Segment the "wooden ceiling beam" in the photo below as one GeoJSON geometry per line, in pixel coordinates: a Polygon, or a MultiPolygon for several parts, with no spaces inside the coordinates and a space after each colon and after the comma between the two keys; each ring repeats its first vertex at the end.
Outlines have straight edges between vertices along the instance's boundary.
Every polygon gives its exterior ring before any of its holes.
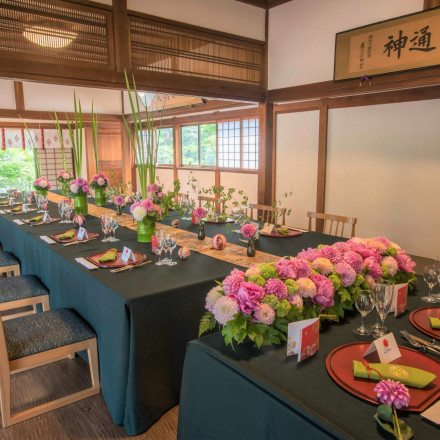
{"type": "MultiPolygon", "coordinates": [[[[44,111],[39,111],[25,110],[21,111],[10,109],[0,109],[0,118],[12,118],[16,119],[21,118],[28,120],[44,120],[48,121],[54,119],[54,112],[44,111]]],[[[99,122],[118,122],[122,121],[122,115],[106,114],[99,114],[99,122]]],[[[65,121],[66,114],[70,121],[74,120],[74,113],[68,112],[57,112],[60,121],[65,121]]],[[[91,113],[82,113],[83,123],[91,122],[91,113]]]]}

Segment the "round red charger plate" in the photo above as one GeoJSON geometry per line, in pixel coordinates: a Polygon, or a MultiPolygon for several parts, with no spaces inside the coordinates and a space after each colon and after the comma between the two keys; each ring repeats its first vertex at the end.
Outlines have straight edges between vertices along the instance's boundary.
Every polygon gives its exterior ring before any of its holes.
{"type": "Polygon", "coordinates": [[[301,231],[293,230],[289,229],[287,235],[280,234],[278,231],[272,231],[270,234],[268,233],[261,232],[261,235],[264,236],[278,238],[285,238],[297,236],[302,235],[302,233],[301,231]]]}
{"type": "Polygon", "coordinates": [[[410,321],[412,325],[420,331],[436,339],[440,340],[440,330],[432,329],[429,321],[428,317],[440,318],[440,307],[426,307],[414,310],[409,316],[410,321]]]}
{"type": "MultiPolygon", "coordinates": [[[[77,232],[76,232],[75,236],[69,239],[60,239],[59,237],[67,232],[66,230],[66,232],[55,234],[50,237],[54,239],[54,240],[60,243],[67,243],[71,242],[78,241],[77,232]]],[[[100,235],[99,234],[91,232],[87,232],[88,238],[89,239],[93,239],[98,237],[100,235]]],[[[87,240],[87,237],[84,237],[84,240],[87,240]]]]}
{"type": "Polygon", "coordinates": [[[145,255],[138,252],[133,252],[136,261],[130,260],[126,264],[121,258],[123,251],[117,251],[118,256],[116,260],[111,262],[100,263],[99,260],[107,251],[99,253],[85,258],[99,267],[104,268],[117,268],[126,266],[128,264],[137,264],[145,261],[147,258],[145,255]]]}
{"type": "MultiPolygon", "coordinates": [[[[363,355],[371,343],[355,342],[336,347],[327,357],[326,362],[326,367],[329,374],[334,381],[348,392],[364,400],[374,403],[379,404],[374,388],[378,381],[354,377],[353,372],[353,360],[362,361],[363,355]]],[[[440,362],[424,354],[408,348],[399,346],[400,351],[402,356],[391,363],[395,364],[414,367],[428,371],[436,375],[435,379],[423,389],[408,387],[410,394],[410,403],[408,407],[400,409],[412,412],[420,412],[424,410],[440,397],[440,362]]]]}

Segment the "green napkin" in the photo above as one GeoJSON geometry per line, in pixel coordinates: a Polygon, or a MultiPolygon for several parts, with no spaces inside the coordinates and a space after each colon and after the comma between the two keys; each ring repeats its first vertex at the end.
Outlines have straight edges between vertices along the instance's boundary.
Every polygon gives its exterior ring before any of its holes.
{"type": "Polygon", "coordinates": [[[70,230],[65,233],[59,236],[58,238],[62,240],[69,239],[73,238],[76,234],[76,231],[74,230],[70,230]]]}
{"type": "Polygon", "coordinates": [[[289,229],[285,227],[278,227],[277,230],[281,235],[288,235],[289,233],[289,229]]]}
{"type": "Polygon", "coordinates": [[[111,262],[116,260],[117,258],[117,249],[111,249],[108,251],[103,255],[101,257],[98,261],[101,263],[107,262],[111,262]]]}
{"type": "Polygon", "coordinates": [[[44,216],[42,215],[41,215],[28,219],[29,224],[30,223],[42,221],[42,220],[44,216]]]}
{"type": "Polygon", "coordinates": [[[22,210],[22,206],[17,207],[9,210],[11,211],[9,212],[21,212],[22,210]]]}
{"type": "Polygon", "coordinates": [[[6,201],[2,201],[1,200],[0,205],[9,205],[9,200],[4,200],[6,201]]]}
{"type": "MultiPolygon", "coordinates": [[[[411,367],[392,364],[370,363],[369,367],[380,372],[385,379],[391,379],[416,388],[423,388],[435,379],[436,375],[423,370],[411,367]]],[[[382,379],[378,373],[372,370],[369,376],[366,367],[362,362],[353,361],[353,372],[355,377],[365,378],[369,378],[380,382],[382,379]]]]}
{"type": "Polygon", "coordinates": [[[440,318],[429,317],[429,321],[430,321],[431,328],[436,329],[440,329],[440,318]]]}

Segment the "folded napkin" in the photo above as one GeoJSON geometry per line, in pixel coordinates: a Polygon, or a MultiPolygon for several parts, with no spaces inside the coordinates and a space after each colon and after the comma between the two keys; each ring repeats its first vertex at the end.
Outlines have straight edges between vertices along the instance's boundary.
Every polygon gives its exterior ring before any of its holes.
{"type": "Polygon", "coordinates": [[[9,205],[9,200],[4,200],[6,201],[0,201],[0,205],[3,205],[1,206],[5,205],[9,205]]]}
{"type": "Polygon", "coordinates": [[[289,233],[289,229],[285,227],[278,227],[277,230],[281,235],[288,235],[289,233]]]}
{"type": "Polygon", "coordinates": [[[11,211],[9,212],[21,212],[22,210],[22,206],[17,207],[9,210],[11,211]]]}
{"type": "Polygon", "coordinates": [[[118,255],[117,253],[117,249],[111,249],[108,251],[103,255],[101,257],[98,261],[101,263],[107,262],[111,262],[116,260],[118,255]]]}
{"type": "Polygon", "coordinates": [[[30,223],[42,221],[44,216],[42,215],[41,215],[28,219],[29,224],[30,223]]]}
{"type": "Polygon", "coordinates": [[[430,321],[431,328],[436,329],[440,329],[440,318],[429,317],[429,321],[430,321]]]}
{"type": "Polygon", "coordinates": [[[411,386],[417,388],[423,388],[435,379],[436,375],[423,370],[411,367],[392,364],[370,363],[369,366],[372,370],[368,373],[366,366],[361,362],[353,361],[353,372],[355,377],[365,378],[369,378],[373,380],[380,381],[383,379],[375,370],[379,371],[382,375],[384,379],[390,379],[399,381],[405,385],[411,386]]]}
{"type": "Polygon", "coordinates": [[[70,230],[65,233],[57,237],[62,240],[69,239],[73,238],[76,234],[76,231],[74,230],[70,230]]]}

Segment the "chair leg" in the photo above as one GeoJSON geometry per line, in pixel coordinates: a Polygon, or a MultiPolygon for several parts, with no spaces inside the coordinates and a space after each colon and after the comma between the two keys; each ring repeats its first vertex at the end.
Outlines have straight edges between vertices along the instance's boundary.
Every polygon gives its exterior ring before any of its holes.
{"type": "MultiPolygon", "coordinates": [[[[43,297],[42,302],[42,307],[43,311],[47,311],[51,309],[50,308],[49,295],[47,295],[43,297]]],[[[34,305],[34,310],[36,311],[35,307],[34,305]]]]}
{"type": "Polygon", "coordinates": [[[10,402],[11,404],[10,397],[10,377],[9,372],[1,372],[1,382],[0,397],[0,401],[2,424],[3,429],[4,428],[11,425],[11,409],[10,402]]]}
{"type": "Polygon", "coordinates": [[[92,388],[98,387],[100,386],[99,373],[99,365],[96,339],[90,340],[90,345],[88,349],[88,355],[90,372],[92,384],[92,388]]]}

